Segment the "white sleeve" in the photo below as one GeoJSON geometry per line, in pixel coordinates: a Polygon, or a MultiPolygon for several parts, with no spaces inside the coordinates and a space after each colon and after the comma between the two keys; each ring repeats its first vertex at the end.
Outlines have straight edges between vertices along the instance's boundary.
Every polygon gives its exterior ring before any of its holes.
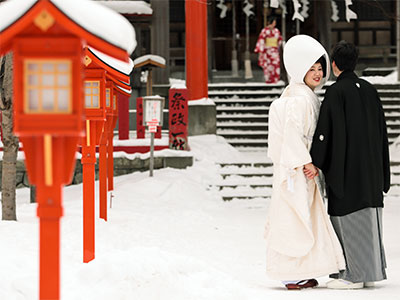
{"type": "Polygon", "coordinates": [[[286,105],[282,146],[280,158],[280,164],[290,170],[297,168],[312,162],[312,160],[306,144],[305,131],[305,126],[307,121],[308,107],[306,99],[302,97],[294,97],[292,98],[288,98],[286,105]]]}

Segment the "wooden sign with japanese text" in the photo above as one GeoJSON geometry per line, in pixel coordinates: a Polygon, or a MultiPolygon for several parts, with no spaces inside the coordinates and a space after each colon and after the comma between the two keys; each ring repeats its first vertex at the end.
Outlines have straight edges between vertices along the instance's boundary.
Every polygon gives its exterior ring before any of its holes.
{"type": "Polygon", "coordinates": [[[170,89],[169,94],[169,148],[179,150],[189,150],[188,143],[188,93],[187,89],[170,89]]]}

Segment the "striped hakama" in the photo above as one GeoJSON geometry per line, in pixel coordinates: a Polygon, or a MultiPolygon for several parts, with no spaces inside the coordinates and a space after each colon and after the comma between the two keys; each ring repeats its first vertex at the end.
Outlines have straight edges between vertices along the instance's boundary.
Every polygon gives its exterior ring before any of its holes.
{"type": "Polygon", "coordinates": [[[386,262],[384,249],[382,241],[382,208],[366,208],[344,216],[331,216],[331,221],[341,244],[342,245],[346,261],[346,269],[337,274],[331,274],[331,278],[338,278],[353,282],[372,282],[386,279],[386,262]]]}

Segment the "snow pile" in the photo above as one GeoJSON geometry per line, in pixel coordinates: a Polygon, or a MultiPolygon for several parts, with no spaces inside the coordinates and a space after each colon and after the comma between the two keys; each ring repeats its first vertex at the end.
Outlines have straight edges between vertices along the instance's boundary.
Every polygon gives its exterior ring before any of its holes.
{"type": "Polygon", "coordinates": [[[134,27],[129,22],[129,21],[114,11],[93,1],[85,0],[51,0],[59,9],[63,11],[66,15],[88,31],[121,48],[125,49],[129,54],[133,52],[137,44],[134,27]]]}
{"type": "MultiPolygon", "coordinates": [[[[366,290],[344,291],[332,291],[325,288],[326,277],[320,279],[321,286],[316,289],[298,292],[287,292],[278,281],[269,280],[265,274],[265,242],[263,236],[268,201],[264,200],[223,202],[218,191],[208,191],[208,184],[220,178],[214,162],[223,160],[232,161],[243,159],[245,154],[239,153],[221,138],[211,135],[190,137],[190,145],[196,160],[194,166],[185,170],[166,169],[155,170],[154,177],[150,178],[148,172],[136,173],[115,178],[115,189],[112,207],[108,212],[108,223],[99,219],[96,206],[96,259],[88,264],[82,263],[82,184],[64,188],[64,216],[61,223],[61,295],[62,299],[87,300],[131,299],[150,300],[264,300],[311,299],[338,300],[357,300],[396,299],[400,292],[400,244],[398,240],[398,216],[400,212],[400,202],[398,198],[386,198],[384,214],[384,235],[388,265],[388,280],[377,284],[376,288],[366,290]]],[[[0,300],[38,299],[38,222],[36,216],[36,205],[29,203],[29,189],[18,189],[17,194],[17,210],[18,222],[0,222],[0,300]]],[[[99,188],[96,181],[96,194],[99,188]]]]}
{"type": "Polygon", "coordinates": [[[398,73],[399,72],[395,71],[386,76],[366,76],[360,77],[365,80],[366,80],[372,84],[388,84],[399,83],[398,78],[398,73]]]}
{"type": "Polygon", "coordinates": [[[124,14],[146,15],[152,15],[153,11],[150,4],[144,1],[96,1],[99,3],[119,13],[124,14]]]}
{"type": "Polygon", "coordinates": [[[0,10],[1,14],[0,23],[0,31],[2,31],[14,23],[20,18],[32,7],[36,4],[37,0],[27,0],[23,1],[8,1],[1,3],[0,4],[0,10]]]}
{"type": "Polygon", "coordinates": [[[390,145],[390,160],[393,161],[400,162],[400,137],[399,135],[392,145],[390,145]]]}
{"type": "Polygon", "coordinates": [[[133,60],[129,58],[129,62],[125,62],[114,58],[106,54],[91,47],[89,47],[89,50],[98,58],[103,62],[112,68],[113,68],[126,75],[129,76],[134,66],[133,60]]]}
{"type": "Polygon", "coordinates": [[[188,105],[190,106],[195,105],[214,105],[215,107],[215,103],[212,99],[208,98],[200,98],[202,99],[192,100],[188,101],[188,105]]]}
{"type": "MultiPolygon", "coordinates": [[[[84,0],[50,0],[56,7],[69,18],[86,30],[99,37],[116,46],[126,50],[129,54],[133,52],[137,45],[134,28],[126,19],[114,11],[108,8],[98,4],[94,1],[84,0]]],[[[0,17],[0,31],[4,30],[26,14],[39,0],[26,0],[22,1],[16,0],[9,0],[0,4],[1,19],[0,17]]]]}
{"type": "Polygon", "coordinates": [[[170,85],[171,87],[169,88],[174,89],[184,89],[188,88],[186,86],[186,81],[184,80],[172,78],[169,79],[170,85]]]}
{"type": "Polygon", "coordinates": [[[162,57],[157,55],[150,55],[151,54],[147,55],[141,56],[134,60],[134,65],[138,65],[148,60],[154,62],[159,63],[157,64],[164,65],[165,67],[166,62],[165,58],[162,57]]]}

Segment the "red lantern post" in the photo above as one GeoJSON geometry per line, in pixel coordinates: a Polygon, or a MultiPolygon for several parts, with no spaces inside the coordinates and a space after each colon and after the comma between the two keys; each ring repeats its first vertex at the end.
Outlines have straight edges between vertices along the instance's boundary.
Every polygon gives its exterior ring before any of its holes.
{"type": "Polygon", "coordinates": [[[85,73],[85,82],[84,84],[85,92],[86,136],[81,140],[82,151],[83,183],[83,261],[87,263],[94,259],[95,255],[95,175],[96,153],[96,145],[100,145],[102,137],[104,133],[106,117],[106,102],[105,98],[106,92],[106,71],[92,61],[88,54],[86,55],[84,62],[86,66],[85,73]]]}
{"type": "Polygon", "coordinates": [[[119,15],[88,0],[73,0],[66,2],[51,0],[41,0],[25,2],[16,0],[10,0],[0,4],[0,56],[12,50],[14,57],[14,133],[20,137],[24,149],[29,181],[37,187],[37,212],[40,228],[39,299],[60,299],[60,219],[63,213],[62,196],[62,186],[69,183],[72,176],[78,139],[84,134],[83,119],[83,68],[82,63],[83,53],[83,44],[89,44],[119,59],[129,60],[127,51],[132,51],[134,47],[134,32],[128,43],[102,35],[87,28],[96,28],[88,16],[95,10],[101,10],[110,24],[117,24],[133,32],[129,23],[121,20],[119,15]],[[78,4],[86,7],[90,12],[78,13],[74,9],[78,4]]]}
{"type": "Polygon", "coordinates": [[[108,149],[108,191],[114,191],[114,173],[113,175],[114,165],[113,156],[114,148],[113,144],[114,130],[118,119],[119,111],[118,99],[122,97],[129,98],[131,93],[131,88],[127,89],[118,85],[114,83],[113,94],[112,112],[110,114],[111,120],[109,130],[108,138],[109,136],[108,149]]]}
{"type": "Polygon", "coordinates": [[[104,96],[105,101],[102,107],[104,113],[105,113],[103,121],[104,121],[101,137],[99,139],[99,211],[100,218],[101,218],[107,221],[107,150],[109,128],[112,124],[112,116],[114,108],[113,90],[112,88],[114,84],[130,89],[130,85],[125,81],[129,82],[129,75],[133,67],[133,63],[131,60],[127,63],[119,61],[101,52],[91,48],[87,48],[85,63],[88,70],[97,70],[98,74],[100,72],[105,75],[104,96]]]}

